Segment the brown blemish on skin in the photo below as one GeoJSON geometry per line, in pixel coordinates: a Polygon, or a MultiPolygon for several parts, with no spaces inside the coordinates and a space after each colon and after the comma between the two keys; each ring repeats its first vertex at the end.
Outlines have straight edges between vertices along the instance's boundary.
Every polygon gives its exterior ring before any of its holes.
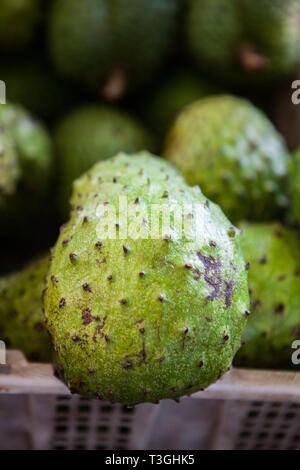
{"type": "Polygon", "coordinates": [[[274,313],[277,314],[283,314],[283,313],[285,309],[285,305],[281,303],[282,304],[280,304],[275,308],[274,313]]]}
{"type": "Polygon", "coordinates": [[[89,307],[87,307],[83,309],[82,314],[83,325],[88,325],[92,322],[94,318],[91,314],[91,311],[89,307]]]}
{"type": "Polygon", "coordinates": [[[267,260],[266,255],[264,255],[259,259],[259,263],[262,264],[266,264],[267,260]]]}
{"type": "Polygon", "coordinates": [[[59,308],[60,308],[64,307],[66,303],[65,298],[61,298],[59,302],[59,308]]]}
{"type": "Polygon", "coordinates": [[[225,304],[227,309],[232,303],[232,298],[234,291],[234,285],[233,280],[223,282],[221,272],[222,267],[221,262],[219,258],[217,260],[212,256],[204,256],[201,252],[197,252],[198,257],[204,265],[204,279],[207,284],[213,289],[209,296],[206,299],[206,301],[212,301],[216,299],[225,298],[225,304]],[[225,289],[223,291],[223,285],[225,285],[225,289]]]}

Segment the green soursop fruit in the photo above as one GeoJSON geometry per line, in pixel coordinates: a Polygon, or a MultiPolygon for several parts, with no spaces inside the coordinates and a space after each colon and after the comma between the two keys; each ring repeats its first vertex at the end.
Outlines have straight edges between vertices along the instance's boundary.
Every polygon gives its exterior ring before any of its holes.
{"type": "Polygon", "coordinates": [[[241,83],[268,83],[290,74],[294,70],[299,59],[300,47],[300,31],[299,27],[300,13],[300,4],[298,0],[188,0],[186,29],[188,48],[199,66],[217,76],[241,83]]]}
{"type": "Polygon", "coordinates": [[[0,205],[1,231],[5,230],[6,225],[23,223],[27,216],[32,215],[41,205],[49,185],[52,163],[52,144],[49,135],[42,125],[38,122],[21,107],[12,104],[0,105],[0,205]]]}
{"type": "Polygon", "coordinates": [[[178,167],[190,185],[199,184],[204,193],[215,202],[220,204],[226,215],[234,222],[244,218],[254,220],[269,220],[280,214],[288,205],[286,182],[288,171],[289,156],[282,138],[265,115],[246,100],[227,95],[222,95],[204,98],[185,108],[178,116],[166,139],[164,156],[178,167]]]}
{"type": "Polygon", "coordinates": [[[300,223],[300,147],[295,151],[290,167],[290,184],[292,201],[293,215],[299,225],[300,223]]]}
{"type": "Polygon", "coordinates": [[[40,0],[1,0],[0,13],[0,49],[6,51],[10,51],[27,45],[33,39],[41,14],[41,4],[40,0]]]}
{"type": "Polygon", "coordinates": [[[74,183],[72,203],[74,207],[71,218],[60,235],[53,250],[45,297],[46,323],[54,343],[58,373],[72,391],[87,396],[128,404],[143,402],[154,402],[167,397],[175,399],[205,387],[219,378],[228,368],[239,345],[248,312],[248,296],[247,273],[240,247],[240,232],[232,226],[219,207],[208,201],[198,187],[190,188],[173,167],[163,160],[143,152],[135,155],[120,154],[104,162],[100,162],[74,183]],[[160,209],[171,212],[169,229],[159,213],[160,209]],[[182,209],[187,226],[181,235],[182,219],[178,215],[178,209],[182,209]],[[196,212],[200,223],[191,228],[196,212]],[[124,197],[128,206],[128,219],[124,207],[124,197]]]}
{"type": "Polygon", "coordinates": [[[175,21],[181,0],[132,0],[128,2],[121,0],[60,0],[54,0],[49,22],[49,47],[53,62],[62,75],[66,77],[79,80],[100,93],[105,84],[110,84],[106,90],[108,97],[115,98],[122,94],[125,89],[142,83],[150,79],[160,65],[170,45],[175,27],[175,21]]]}
{"type": "Polygon", "coordinates": [[[41,119],[49,121],[57,120],[58,116],[63,114],[74,103],[78,102],[79,93],[68,83],[58,78],[55,74],[50,66],[44,60],[34,56],[26,57],[23,59],[20,57],[1,62],[0,67],[0,78],[6,83],[6,95],[8,101],[20,104],[41,119]]]}
{"type": "Polygon", "coordinates": [[[21,272],[15,273],[5,277],[0,277],[0,339],[3,340],[8,348],[19,349],[24,353],[29,360],[36,361],[47,362],[51,360],[52,353],[51,352],[50,339],[44,324],[44,319],[42,295],[45,285],[45,277],[47,273],[49,264],[49,255],[45,255],[38,260],[25,267],[21,272]]]}
{"type": "Polygon", "coordinates": [[[68,202],[71,194],[72,186],[73,181],[98,161],[106,159],[121,151],[124,151],[129,153],[145,149],[152,150],[153,146],[152,139],[147,130],[138,122],[127,114],[107,106],[87,105],[73,111],[63,119],[57,127],[54,137],[54,141],[57,155],[60,179],[60,193],[59,202],[62,214],[69,214],[69,206],[68,202]]]}
{"type": "Polygon", "coordinates": [[[147,98],[143,108],[143,113],[145,120],[158,136],[164,137],[175,117],[182,108],[201,98],[218,92],[218,88],[195,75],[194,73],[186,71],[177,71],[170,76],[153,91],[147,98]]]}
{"type": "Polygon", "coordinates": [[[300,249],[299,234],[295,231],[283,227],[278,223],[268,223],[256,224],[242,223],[241,227],[243,231],[242,238],[242,244],[245,260],[250,263],[248,275],[252,313],[248,321],[243,334],[244,345],[238,353],[235,359],[235,364],[239,366],[257,368],[292,368],[293,341],[300,339],[300,299],[299,295],[300,287],[300,249]]]}

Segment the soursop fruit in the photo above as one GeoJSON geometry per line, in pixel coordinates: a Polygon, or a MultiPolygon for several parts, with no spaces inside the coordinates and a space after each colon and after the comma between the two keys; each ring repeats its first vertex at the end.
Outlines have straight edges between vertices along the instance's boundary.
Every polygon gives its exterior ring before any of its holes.
{"type": "Polygon", "coordinates": [[[1,0],[0,19],[0,49],[7,52],[26,46],[34,37],[41,15],[41,0],[1,0]]]}
{"type": "Polygon", "coordinates": [[[290,183],[292,202],[293,215],[298,224],[300,224],[300,147],[294,152],[292,161],[290,167],[290,183]]]}
{"type": "Polygon", "coordinates": [[[250,263],[248,275],[252,313],[248,321],[243,334],[244,345],[237,354],[234,363],[239,366],[257,368],[275,368],[288,369],[293,367],[292,360],[292,355],[294,351],[292,347],[293,342],[300,339],[300,299],[299,295],[300,287],[300,249],[299,234],[294,230],[285,228],[277,222],[256,224],[242,223],[242,246],[246,262],[250,263]]]}
{"type": "Polygon", "coordinates": [[[0,339],[3,340],[8,348],[19,349],[24,353],[29,360],[35,361],[46,362],[51,361],[52,356],[50,339],[44,324],[44,319],[42,293],[45,287],[45,277],[47,273],[49,264],[49,255],[44,255],[43,257],[25,267],[22,271],[0,278],[0,339]]]}
{"type": "Polygon", "coordinates": [[[128,2],[121,0],[60,0],[54,0],[49,21],[49,49],[54,64],[59,72],[65,77],[78,80],[92,88],[99,94],[102,88],[109,83],[109,88],[104,93],[111,98],[117,98],[129,87],[134,87],[150,79],[162,62],[171,43],[175,28],[177,14],[182,0],[132,0],[128,2]]]}
{"type": "Polygon", "coordinates": [[[164,137],[176,115],[186,106],[199,99],[209,95],[215,94],[219,92],[218,87],[202,79],[192,72],[184,71],[175,71],[156,88],[147,98],[143,107],[143,113],[145,120],[158,136],[164,137]]]}
{"type": "Polygon", "coordinates": [[[221,95],[208,97],[198,101],[187,107],[179,114],[166,138],[164,153],[165,158],[175,164],[183,174],[189,184],[199,184],[204,193],[215,202],[220,204],[226,215],[233,221],[238,221],[244,218],[252,220],[269,220],[278,216],[285,210],[289,203],[289,198],[287,194],[287,177],[290,158],[285,144],[273,125],[263,113],[246,100],[228,95],[221,95]]]}
{"type": "Polygon", "coordinates": [[[153,146],[152,138],[146,129],[138,122],[133,118],[125,113],[108,106],[94,105],[85,105],[73,111],[60,122],[56,129],[54,137],[54,141],[57,157],[60,182],[60,193],[59,200],[60,210],[62,214],[69,214],[69,198],[71,194],[72,186],[73,181],[98,161],[106,159],[121,151],[129,152],[133,152],[145,149],[152,150],[153,146]]]}
{"type": "Polygon", "coordinates": [[[299,27],[300,11],[299,0],[188,0],[187,7],[186,33],[189,50],[199,67],[217,76],[239,83],[266,84],[279,79],[292,73],[298,63],[300,50],[300,31],[299,27]]]}
{"type": "Polygon", "coordinates": [[[232,226],[219,207],[209,202],[197,187],[191,188],[170,164],[145,152],[133,155],[121,154],[96,165],[74,183],[72,202],[74,209],[52,252],[51,266],[48,274],[45,301],[46,322],[54,344],[58,373],[72,391],[83,395],[131,405],[140,402],[155,402],[166,397],[177,399],[207,386],[219,378],[228,368],[240,344],[241,335],[248,313],[248,296],[247,273],[240,247],[240,232],[232,226]],[[160,210],[171,212],[169,228],[160,210]],[[178,214],[178,209],[183,211],[183,220],[178,214]]]}
{"type": "Polygon", "coordinates": [[[40,208],[47,191],[49,184],[53,160],[53,152],[51,140],[46,129],[21,107],[13,104],[0,105],[0,205],[1,231],[11,224],[19,225],[40,208]]]}

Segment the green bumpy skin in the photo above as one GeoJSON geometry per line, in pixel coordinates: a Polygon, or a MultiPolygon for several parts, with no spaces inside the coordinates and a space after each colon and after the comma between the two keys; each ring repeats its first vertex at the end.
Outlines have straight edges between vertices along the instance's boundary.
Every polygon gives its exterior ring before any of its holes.
{"type": "Polygon", "coordinates": [[[53,161],[52,143],[46,129],[29,115],[23,108],[10,104],[0,105],[0,214],[2,219],[1,230],[4,230],[6,223],[18,223],[24,217],[34,213],[40,206],[48,187],[53,161]]]}
{"type": "Polygon", "coordinates": [[[246,100],[228,95],[219,95],[205,98],[194,103],[183,110],[176,119],[166,139],[164,156],[178,167],[189,184],[199,184],[204,193],[212,200],[220,205],[227,216],[234,221],[238,221],[242,219],[259,220],[270,220],[281,214],[288,205],[287,184],[288,167],[290,158],[283,140],[267,117],[259,110],[246,100]]]}
{"type": "Polygon", "coordinates": [[[5,341],[6,347],[21,350],[29,360],[43,362],[49,362],[52,358],[52,350],[49,336],[45,327],[44,319],[42,295],[45,287],[45,279],[49,265],[49,255],[45,255],[38,260],[25,267],[21,272],[15,273],[5,277],[0,278],[0,339],[5,341]]]}
{"type": "Polygon", "coordinates": [[[175,28],[175,21],[181,0],[134,0],[128,2],[121,0],[60,0],[54,0],[49,22],[49,48],[54,64],[63,75],[73,79],[77,79],[93,88],[98,92],[113,72],[118,70],[126,82],[126,86],[134,86],[148,80],[155,72],[160,65],[170,44],[175,28]]]}
{"type": "Polygon", "coordinates": [[[237,83],[267,84],[290,74],[295,68],[299,58],[300,46],[300,31],[299,27],[300,7],[299,0],[188,0],[187,11],[186,31],[189,50],[201,68],[209,71],[213,74],[237,83]]]}
{"type": "Polygon", "coordinates": [[[300,286],[300,250],[299,235],[296,231],[282,227],[279,223],[268,223],[256,224],[242,223],[242,246],[245,258],[250,264],[248,277],[252,312],[243,334],[243,340],[247,343],[240,349],[233,363],[238,366],[255,368],[288,369],[293,368],[292,355],[295,350],[291,347],[293,342],[300,339],[300,300],[299,296],[300,286]]]}
{"type": "Polygon", "coordinates": [[[292,201],[293,215],[299,226],[300,222],[300,147],[295,151],[290,167],[290,184],[292,201]]]}
{"type": "MultiPolygon", "coordinates": [[[[241,334],[245,325],[249,300],[246,269],[241,251],[239,231],[232,226],[219,207],[208,201],[198,188],[190,188],[173,167],[164,161],[145,152],[132,155],[120,154],[104,162],[100,162],[74,183],[72,215],[53,249],[45,299],[46,322],[56,351],[58,373],[72,391],[83,395],[131,405],[142,402],[155,402],[164,398],[177,399],[207,386],[219,378],[228,368],[240,344],[241,334]],[[186,204],[199,204],[202,223],[192,241],[187,237],[180,237],[171,214],[172,234],[168,233],[154,239],[150,238],[151,218],[149,212],[153,204],[182,207],[186,204]],[[96,211],[102,207],[115,207],[119,223],[115,227],[121,237],[99,239],[101,223],[96,211]],[[129,235],[121,239],[124,223],[119,218],[119,196],[127,196],[128,207],[135,207],[129,218],[129,235]],[[136,223],[136,230],[130,231],[132,223],[136,223]]],[[[185,216],[190,220],[190,212],[185,216]]]]}
{"type": "Polygon", "coordinates": [[[212,94],[216,94],[218,91],[217,87],[210,84],[191,72],[183,71],[179,71],[174,73],[163,82],[147,99],[143,111],[146,120],[158,136],[164,137],[176,115],[186,106],[199,99],[212,94]]]}
{"type": "Polygon", "coordinates": [[[62,115],[72,105],[77,102],[81,95],[67,83],[56,77],[51,67],[42,58],[27,55],[25,59],[20,57],[1,62],[0,67],[0,78],[6,83],[6,89],[7,101],[17,103],[23,106],[36,116],[41,119],[49,121],[57,121],[58,116],[62,115]]]}
{"type": "Polygon", "coordinates": [[[41,7],[40,0],[1,0],[0,21],[0,50],[9,51],[26,46],[33,39],[41,14],[41,7]]]}
{"type": "Polygon", "coordinates": [[[121,151],[130,153],[145,149],[152,150],[153,146],[153,142],[151,137],[147,130],[138,122],[130,116],[109,106],[86,105],[72,112],[62,120],[55,131],[54,140],[57,155],[60,181],[60,199],[59,197],[60,213],[69,215],[69,199],[71,195],[73,181],[97,162],[108,158],[121,151]]]}

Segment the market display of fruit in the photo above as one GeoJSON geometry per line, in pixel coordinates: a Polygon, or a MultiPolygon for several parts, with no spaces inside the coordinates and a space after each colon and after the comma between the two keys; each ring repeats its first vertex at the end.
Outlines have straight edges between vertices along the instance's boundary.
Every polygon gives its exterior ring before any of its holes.
{"type": "Polygon", "coordinates": [[[29,361],[52,363],[56,374],[73,393],[129,406],[168,398],[176,400],[212,385],[231,367],[287,370],[292,368],[292,343],[300,337],[300,185],[299,114],[290,106],[300,106],[295,98],[300,59],[300,1],[294,0],[78,0],[2,0],[0,11],[0,92],[0,132],[0,339],[8,348],[21,350],[29,361]]]}

